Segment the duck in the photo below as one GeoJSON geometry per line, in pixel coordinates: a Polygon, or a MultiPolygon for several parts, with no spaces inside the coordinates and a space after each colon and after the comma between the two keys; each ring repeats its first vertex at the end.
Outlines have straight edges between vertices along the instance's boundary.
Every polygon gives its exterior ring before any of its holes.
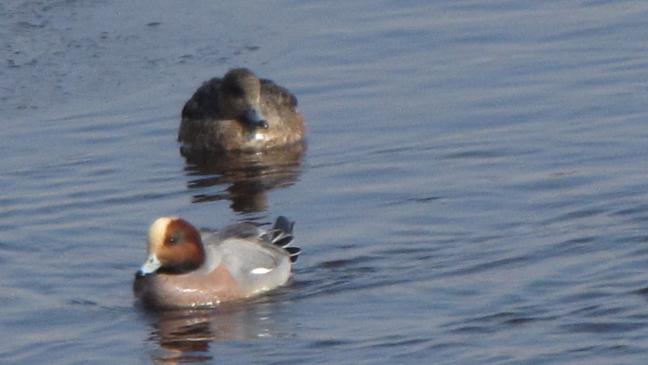
{"type": "Polygon", "coordinates": [[[181,113],[181,120],[177,139],[181,144],[181,152],[186,155],[196,152],[258,151],[303,142],[305,134],[304,117],[297,110],[297,99],[290,91],[268,79],[260,79],[248,68],[234,68],[225,73],[223,77],[215,77],[203,83],[185,104],[181,113]]]}
{"type": "Polygon", "coordinates": [[[299,256],[301,249],[292,246],[294,222],[280,215],[271,229],[264,229],[257,225],[249,222],[239,223],[227,226],[220,230],[198,229],[186,220],[178,217],[160,217],[153,222],[148,231],[147,240],[147,258],[135,275],[133,289],[135,297],[147,306],[162,308],[185,308],[214,307],[221,303],[251,298],[286,284],[290,280],[292,265],[299,256]]]}

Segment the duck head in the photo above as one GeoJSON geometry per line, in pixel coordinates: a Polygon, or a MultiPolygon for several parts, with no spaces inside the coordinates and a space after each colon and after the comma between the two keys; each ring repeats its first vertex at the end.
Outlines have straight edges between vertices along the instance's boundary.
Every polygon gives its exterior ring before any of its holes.
{"type": "Polygon", "coordinates": [[[148,256],[145,262],[137,272],[135,277],[141,277],[155,273],[162,273],[175,274],[188,272],[199,268],[203,263],[205,259],[205,253],[200,234],[196,228],[186,221],[180,218],[168,217],[160,217],[151,226],[148,233],[148,244],[147,248],[148,256]]]}
{"type": "Polygon", "coordinates": [[[268,129],[268,124],[261,111],[260,105],[261,87],[261,82],[250,70],[243,68],[229,70],[224,76],[220,85],[220,91],[218,94],[218,105],[223,114],[230,118],[237,119],[249,128],[253,129],[258,128],[268,129]]]}

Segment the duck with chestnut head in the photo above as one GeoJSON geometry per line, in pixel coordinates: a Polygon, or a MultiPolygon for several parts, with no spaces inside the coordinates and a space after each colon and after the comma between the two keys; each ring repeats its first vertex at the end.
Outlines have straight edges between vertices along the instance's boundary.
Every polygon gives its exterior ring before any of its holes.
{"type": "Polygon", "coordinates": [[[145,304],[157,307],[207,307],[216,305],[222,302],[248,298],[284,285],[290,279],[292,263],[295,262],[300,252],[300,248],[288,246],[293,240],[292,232],[294,223],[283,217],[279,217],[272,228],[265,230],[251,223],[241,223],[228,226],[219,231],[199,230],[184,219],[173,217],[157,218],[148,231],[147,251],[148,257],[136,274],[133,287],[135,295],[145,304]]]}

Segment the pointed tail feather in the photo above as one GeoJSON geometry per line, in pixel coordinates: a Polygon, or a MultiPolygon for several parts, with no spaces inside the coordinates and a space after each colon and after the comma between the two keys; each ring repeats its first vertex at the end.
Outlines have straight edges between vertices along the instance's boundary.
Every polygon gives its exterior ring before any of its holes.
{"type": "Polygon", "coordinates": [[[274,245],[284,248],[288,252],[290,256],[291,262],[295,262],[297,259],[301,250],[300,248],[296,247],[287,247],[291,244],[294,237],[292,233],[294,226],[294,222],[290,220],[283,216],[279,216],[276,221],[272,229],[268,232],[270,240],[274,245]]]}
{"type": "Polygon", "coordinates": [[[297,247],[286,247],[285,250],[289,253],[290,259],[292,263],[296,262],[298,258],[301,251],[301,249],[297,247]]]}
{"type": "Polygon", "coordinates": [[[281,216],[277,218],[274,227],[266,233],[271,243],[277,246],[285,248],[291,243],[293,238],[292,231],[294,226],[294,222],[289,221],[286,217],[281,216]]]}

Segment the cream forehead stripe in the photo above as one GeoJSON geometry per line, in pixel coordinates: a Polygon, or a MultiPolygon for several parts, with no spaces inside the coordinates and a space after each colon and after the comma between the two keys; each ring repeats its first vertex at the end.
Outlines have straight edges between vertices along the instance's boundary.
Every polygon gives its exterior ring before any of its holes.
{"type": "Polygon", "coordinates": [[[155,220],[155,222],[151,226],[148,233],[148,248],[150,252],[154,246],[160,245],[164,242],[167,226],[176,218],[170,217],[162,217],[155,220]]]}

